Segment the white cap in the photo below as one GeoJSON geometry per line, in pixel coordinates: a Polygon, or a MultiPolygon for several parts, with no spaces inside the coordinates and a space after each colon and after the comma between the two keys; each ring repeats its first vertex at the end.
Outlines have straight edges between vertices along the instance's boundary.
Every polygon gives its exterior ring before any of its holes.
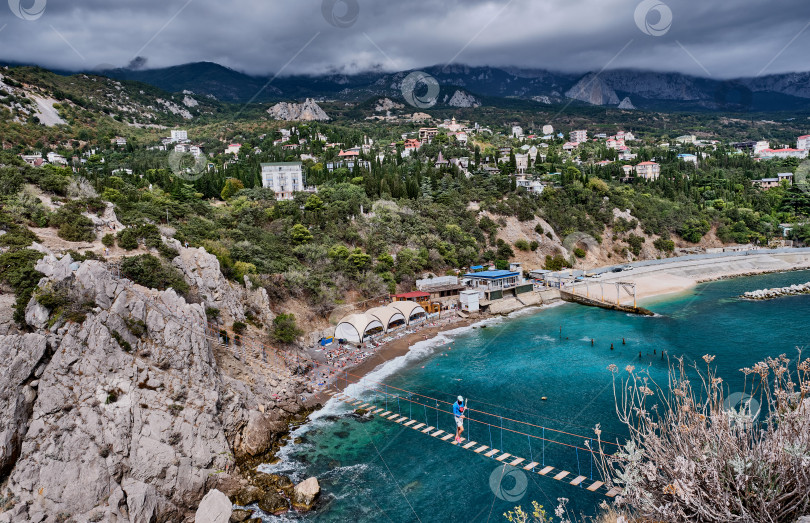
{"type": "Polygon", "coordinates": [[[463,402],[463,398],[462,396],[458,396],[458,398],[457,398],[459,402],[463,402]]]}

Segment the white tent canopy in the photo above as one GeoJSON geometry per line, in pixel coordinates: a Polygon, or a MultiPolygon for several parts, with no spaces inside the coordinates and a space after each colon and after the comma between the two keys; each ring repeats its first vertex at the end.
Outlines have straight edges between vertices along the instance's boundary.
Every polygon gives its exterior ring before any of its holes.
{"type": "Polygon", "coordinates": [[[403,313],[399,310],[389,305],[385,306],[369,309],[365,314],[377,318],[383,325],[386,332],[391,328],[396,326],[397,322],[401,322],[403,324],[407,324],[407,321],[403,313]]]}
{"type": "Polygon", "coordinates": [[[374,331],[375,329],[386,330],[381,321],[375,317],[365,314],[353,314],[344,318],[337,326],[335,332],[335,338],[349,341],[355,343],[362,343],[370,331],[374,331]]]}
{"type": "Polygon", "coordinates": [[[422,306],[415,302],[411,301],[395,301],[388,306],[394,308],[401,312],[406,319],[406,323],[410,324],[413,319],[426,315],[426,312],[422,306]]]}

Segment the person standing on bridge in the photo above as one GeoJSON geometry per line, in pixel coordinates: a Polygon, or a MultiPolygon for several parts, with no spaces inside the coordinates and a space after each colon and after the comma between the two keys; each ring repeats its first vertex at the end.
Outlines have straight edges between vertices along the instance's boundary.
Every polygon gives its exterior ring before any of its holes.
{"type": "Polygon", "coordinates": [[[461,440],[461,434],[464,430],[463,423],[464,417],[465,419],[464,412],[465,408],[464,404],[464,400],[462,396],[458,396],[457,402],[453,404],[453,412],[457,428],[456,429],[456,434],[455,441],[460,444],[461,440]]]}

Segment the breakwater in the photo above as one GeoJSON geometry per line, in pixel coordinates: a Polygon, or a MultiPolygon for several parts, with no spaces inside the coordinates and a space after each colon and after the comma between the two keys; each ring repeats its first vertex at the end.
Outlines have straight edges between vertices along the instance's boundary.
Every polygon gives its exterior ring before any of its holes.
{"type": "Polygon", "coordinates": [[[810,282],[802,284],[795,284],[790,286],[778,288],[765,289],[747,292],[741,295],[742,298],[752,300],[768,300],[787,296],[791,296],[803,294],[810,294],[810,282]]]}

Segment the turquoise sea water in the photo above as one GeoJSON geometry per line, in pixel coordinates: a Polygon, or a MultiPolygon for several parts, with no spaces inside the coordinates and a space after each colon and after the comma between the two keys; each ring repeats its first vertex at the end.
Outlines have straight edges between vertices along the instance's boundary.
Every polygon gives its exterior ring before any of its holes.
{"type": "MultiPolygon", "coordinates": [[[[470,407],[495,414],[472,416],[495,427],[473,422],[464,436],[515,455],[550,465],[588,477],[598,477],[587,453],[555,442],[583,447],[598,422],[605,437],[615,440],[624,434],[616,418],[612,377],[607,365],[616,364],[624,375],[625,365],[648,368],[651,376],[666,384],[666,360],[661,360],[661,351],[703,364],[702,355],[715,354],[714,364],[732,393],[743,390],[741,368],[783,353],[795,359],[797,346],[810,348],[810,295],[760,302],[742,301],[735,297],[746,291],[810,281],[810,270],[735,279],[703,284],[683,294],[647,300],[641,304],[659,314],[655,317],[639,317],[571,304],[520,313],[515,317],[487,322],[487,328],[467,329],[416,345],[408,356],[388,363],[348,391],[352,396],[385,404],[384,395],[371,389],[375,387],[395,395],[397,387],[451,402],[459,394],[469,398],[470,407]],[[545,442],[499,428],[503,427],[542,437],[545,428],[545,442]],[[530,422],[533,426],[517,424],[501,417],[530,422]]],[[[307,516],[289,515],[265,519],[269,521],[305,520],[331,522],[423,521],[462,522],[506,521],[502,513],[520,504],[527,508],[534,499],[552,513],[559,497],[568,498],[569,516],[592,515],[604,497],[521,469],[506,475],[497,462],[379,418],[367,422],[348,415],[350,408],[332,401],[295,434],[304,442],[283,448],[281,463],[264,467],[266,471],[290,474],[297,480],[317,475],[323,489],[320,510],[307,516]]],[[[389,396],[387,409],[449,431],[455,430],[446,404],[439,415],[425,399],[389,396]]]]}

